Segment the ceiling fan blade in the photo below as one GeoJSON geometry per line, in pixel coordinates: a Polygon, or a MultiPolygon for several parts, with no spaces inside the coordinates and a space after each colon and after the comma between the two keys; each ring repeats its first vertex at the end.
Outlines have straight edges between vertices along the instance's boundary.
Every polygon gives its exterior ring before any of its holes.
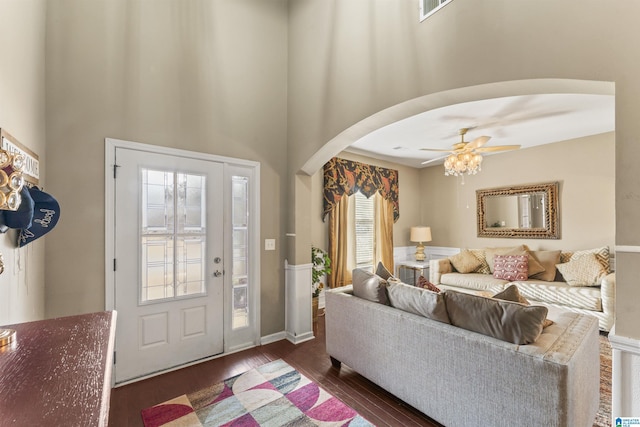
{"type": "Polygon", "coordinates": [[[433,159],[422,162],[421,164],[424,165],[434,162],[444,159],[449,156],[443,156],[441,157],[440,157],[433,159]]]}
{"type": "Polygon", "coordinates": [[[482,147],[475,150],[477,152],[492,152],[503,151],[519,149],[522,146],[518,145],[504,145],[502,146],[482,147]]]}
{"type": "Polygon", "coordinates": [[[424,148],[419,149],[425,151],[443,152],[447,152],[451,153],[455,150],[447,149],[436,149],[424,148]]]}
{"type": "Polygon", "coordinates": [[[485,145],[491,138],[492,137],[486,136],[480,136],[467,144],[465,147],[466,149],[471,150],[479,148],[485,145]]]}

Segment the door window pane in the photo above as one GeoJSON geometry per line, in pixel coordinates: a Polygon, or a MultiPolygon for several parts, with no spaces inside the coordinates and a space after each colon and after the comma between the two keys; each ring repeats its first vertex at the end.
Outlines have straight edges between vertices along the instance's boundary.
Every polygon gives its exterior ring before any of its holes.
{"type": "Polygon", "coordinates": [[[248,225],[248,177],[232,176],[232,217],[233,225],[232,243],[233,247],[232,268],[233,303],[232,329],[235,329],[249,326],[248,259],[248,236],[249,232],[248,225]]]}
{"type": "Polygon", "coordinates": [[[142,261],[140,301],[145,302],[206,293],[206,213],[205,176],[185,173],[142,169],[141,245],[142,249],[142,261]]]}

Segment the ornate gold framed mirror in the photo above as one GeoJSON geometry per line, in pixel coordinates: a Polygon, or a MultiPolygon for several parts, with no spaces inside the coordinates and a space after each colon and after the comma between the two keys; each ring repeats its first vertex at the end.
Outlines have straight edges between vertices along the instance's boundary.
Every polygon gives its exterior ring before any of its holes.
{"type": "Polygon", "coordinates": [[[477,221],[478,237],[509,238],[554,239],[560,239],[558,195],[559,186],[558,182],[546,183],[476,190],[477,204],[477,221]]]}

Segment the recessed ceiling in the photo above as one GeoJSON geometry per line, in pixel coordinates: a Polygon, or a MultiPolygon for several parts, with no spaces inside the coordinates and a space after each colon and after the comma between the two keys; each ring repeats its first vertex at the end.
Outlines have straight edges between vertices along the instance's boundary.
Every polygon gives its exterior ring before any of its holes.
{"type": "MultiPolygon", "coordinates": [[[[370,133],[352,144],[346,151],[381,159],[418,168],[438,164],[443,161],[421,165],[425,161],[443,157],[446,153],[424,151],[420,148],[449,149],[460,140],[460,128],[470,128],[465,137],[467,142],[484,135],[492,137],[485,146],[510,145],[521,145],[521,149],[609,132],[615,130],[615,97],[611,95],[571,94],[537,94],[532,95],[504,97],[457,104],[431,110],[388,125],[370,133]]],[[[499,152],[485,155],[500,155],[499,152]]]]}

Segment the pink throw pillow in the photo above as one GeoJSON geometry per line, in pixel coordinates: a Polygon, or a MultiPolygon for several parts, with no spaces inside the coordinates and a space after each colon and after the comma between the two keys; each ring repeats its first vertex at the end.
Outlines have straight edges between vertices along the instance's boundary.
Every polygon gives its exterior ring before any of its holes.
{"type": "Polygon", "coordinates": [[[494,258],[494,271],[493,276],[498,279],[513,281],[520,281],[528,279],[528,255],[496,255],[494,258]]]}

